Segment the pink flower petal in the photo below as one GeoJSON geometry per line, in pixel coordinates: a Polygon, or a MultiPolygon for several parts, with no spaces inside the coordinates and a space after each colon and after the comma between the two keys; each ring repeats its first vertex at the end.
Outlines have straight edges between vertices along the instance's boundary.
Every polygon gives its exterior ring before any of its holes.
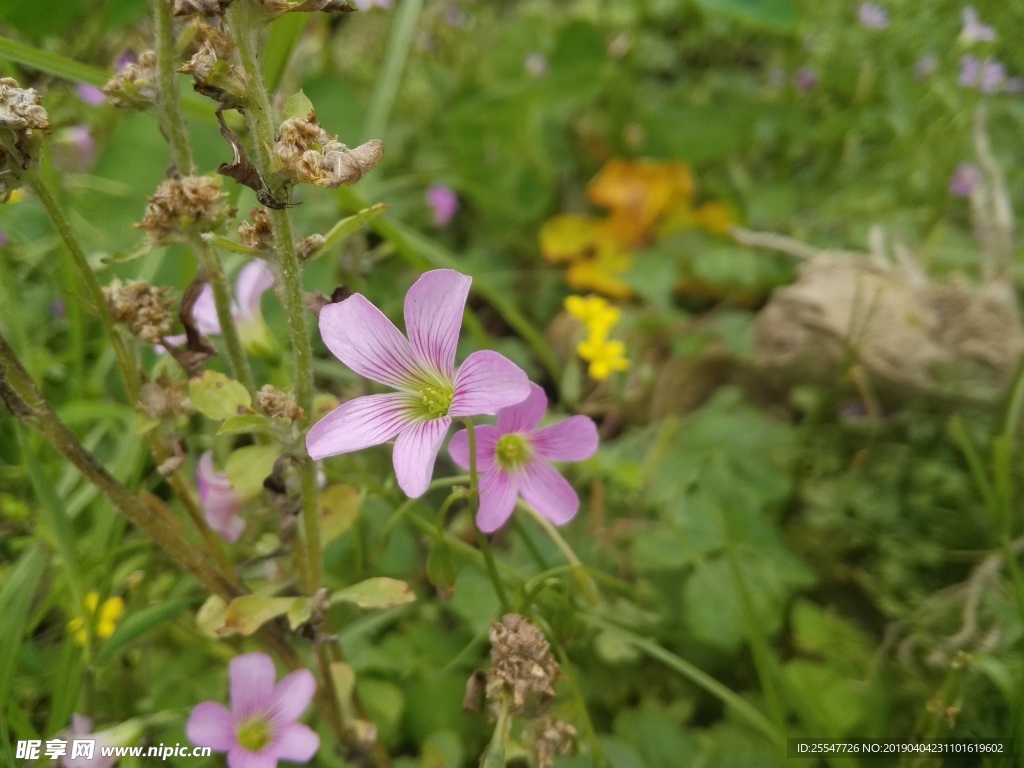
{"type": "Polygon", "coordinates": [[[479,508],[476,519],[477,526],[483,533],[492,533],[505,524],[512,514],[518,493],[517,480],[507,472],[497,469],[484,473],[481,479],[480,486],[479,508]]]}
{"type": "Polygon", "coordinates": [[[271,705],[276,674],[273,662],[270,657],[262,653],[252,653],[232,658],[229,667],[230,687],[231,691],[230,698],[233,712],[236,719],[241,721],[256,714],[267,714],[271,705]]]}
{"type": "MultiPolygon", "coordinates": [[[[485,472],[490,470],[494,463],[495,450],[498,439],[502,436],[502,432],[496,427],[489,425],[479,425],[475,427],[477,460],[477,472],[485,472]]],[[[469,450],[468,431],[460,430],[452,438],[448,446],[448,452],[453,461],[460,467],[469,470],[469,450]]]]}
{"type": "Polygon", "coordinates": [[[579,507],[579,499],[575,491],[560,473],[543,460],[534,460],[529,463],[519,475],[520,491],[525,501],[556,525],[563,525],[575,516],[579,507]]]}
{"type": "Polygon", "coordinates": [[[597,450],[599,441],[596,425],[589,417],[577,415],[533,432],[530,439],[532,446],[539,456],[549,460],[560,461],[579,461],[591,457],[597,450]]]}
{"type": "Polygon", "coordinates": [[[311,703],[317,687],[315,679],[311,672],[305,669],[299,669],[288,674],[276,685],[273,694],[273,716],[276,721],[292,721],[297,719],[311,703]]]}
{"type": "Polygon", "coordinates": [[[71,729],[74,734],[87,734],[91,733],[93,722],[89,717],[73,713],[71,720],[71,729]]]}
{"type": "Polygon", "coordinates": [[[543,388],[531,382],[529,396],[521,402],[502,409],[498,413],[498,428],[503,433],[524,432],[535,429],[545,414],[548,404],[548,400],[543,388]]]}
{"type": "Polygon", "coordinates": [[[193,305],[191,315],[196,328],[204,335],[218,335],[222,333],[217,312],[212,285],[206,284],[203,288],[199,296],[193,305]]]}
{"type": "Polygon", "coordinates": [[[395,437],[411,420],[408,414],[408,396],[400,393],[386,393],[366,396],[347,401],[314,424],[306,436],[306,446],[310,457],[316,460],[381,444],[395,437]]]}
{"type": "Polygon", "coordinates": [[[411,498],[418,498],[428,489],[437,454],[451,423],[451,417],[440,418],[414,424],[403,430],[398,436],[395,443],[393,461],[399,487],[411,498]]]}
{"type": "Polygon", "coordinates": [[[243,322],[250,319],[262,317],[261,306],[261,300],[264,293],[274,284],[275,278],[268,264],[258,259],[245,265],[239,274],[236,285],[236,298],[238,305],[236,320],[243,322]]]}
{"type": "Polygon", "coordinates": [[[214,471],[212,453],[208,451],[202,454],[197,466],[196,479],[200,500],[205,519],[212,529],[229,541],[237,541],[245,527],[245,522],[237,514],[242,504],[242,500],[231,485],[225,474],[214,471]]]}
{"type": "Polygon", "coordinates": [[[448,416],[456,417],[495,414],[501,409],[521,402],[530,395],[529,381],[525,373],[517,366],[499,353],[488,350],[472,352],[459,369],[455,381],[455,390],[448,416]]]}
{"type": "Polygon", "coordinates": [[[355,294],[345,300],[325,306],[319,313],[319,325],[322,338],[329,349],[340,361],[362,376],[397,389],[415,390],[414,381],[421,376],[421,366],[410,343],[387,318],[361,294],[355,294]]]}
{"type": "Polygon", "coordinates": [[[308,762],[316,753],[320,745],[320,738],[313,730],[303,724],[291,722],[284,726],[276,736],[273,749],[279,759],[299,763],[308,762]]]}
{"type": "Polygon", "coordinates": [[[406,295],[404,309],[407,334],[415,350],[425,360],[443,377],[450,380],[453,376],[456,349],[462,323],[464,309],[472,279],[453,270],[440,269],[425,273],[410,289],[406,295]]]}
{"type": "Polygon", "coordinates": [[[278,756],[276,750],[269,748],[259,752],[252,752],[236,745],[228,752],[227,761],[228,768],[278,768],[278,756]]]}
{"type": "Polygon", "coordinates": [[[186,724],[186,735],[190,742],[197,746],[208,747],[218,752],[225,752],[229,750],[236,744],[235,723],[235,718],[224,706],[217,702],[207,701],[194,707],[186,724]]]}

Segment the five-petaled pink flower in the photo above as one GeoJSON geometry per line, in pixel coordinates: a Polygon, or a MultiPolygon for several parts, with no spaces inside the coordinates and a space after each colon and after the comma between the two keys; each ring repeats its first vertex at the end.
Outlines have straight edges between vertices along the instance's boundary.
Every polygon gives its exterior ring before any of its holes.
{"type": "Polygon", "coordinates": [[[308,727],[296,721],[312,700],[316,689],[315,677],[304,668],[290,673],[275,684],[275,667],[270,657],[260,652],[234,657],[229,665],[231,710],[214,701],[202,702],[193,709],[186,725],[186,735],[193,744],[226,753],[228,768],[275,768],[280,760],[300,763],[309,762],[319,747],[319,736],[308,727]]]}
{"type": "MultiPolygon", "coordinates": [[[[598,434],[594,422],[586,416],[577,415],[543,428],[538,428],[547,408],[547,399],[543,389],[532,383],[529,398],[498,412],[497,427],[486,425],[475,427],[477,470],[482,472],[477,523],[481,531],[489,534],[501,527],[511,517],[518,495],[557,526],[567,523],[578,512],[579,498],[571,485],[550,465],[549,461],[579,461],[593,456],[598,446],[598,434]]],[[[452,437],[447,450],[457,465],[468,469],[470,465],[468,432],[462,429],[452,437]]]]}
{"type": "Polygon", "coordinates": [[[313,426],[305,439],[309,455],[315,460],[369,447],[395,439],[393,462],[399,486],[409,497],[420,497],[427,489],[438,452],[453,418],[492,414],[529,396],[529,381],[522,370],[498,352],[484,350],[471,353],[456,372],[455,363],[456,349],[471,278],[450,269],[428,271],[408,290],[404,310],[408,339],[366,298],[358,293],[340,302],[327,305],[320,311],[319,325],[322,338],[333,355],[362,376],[393,388],[399,392],[358,397],[342,404],[313,426]]]}
{"type": "Polygon", "coordinates": [[[456,192],[450,186],[435,184],[428,187],[425,194],[425,202],[432,209],[435,227],[443,228],[449,225],[459,209],[459,200],[456,192]]]}
{"type": "MultiPolygon", "coordinates": [[[[274,277],[269,267],[258,259],[245,265],[238,275],[236,286],[236,302],[232,302],[232,315],[238,328],[239,334],[246,347],[252,351],[259,351],[273,348],[273,339],[263,319],[261,308],[262,295],[274,284],[274,277]]],[[[219,335],[223,332],[217,314],[212,285],[206,284],[192,308],[192,318],[198,331],[204,335],[219,335]]],[[[186,334],[167,337],[166,341],[174,347],[186,343],[186,334]]]]}
{"type": "Polygon", "coordinates": [[[245,527],[245,522],[237,513],[243,502],[242,498],[238,495],[225,474],[216,472],[213,467],[213,455],[208,451],[202,454],[197,466],[196,479],[201,504],[205,518],[210,527],[228,541],[237,541],[245,527]]]}

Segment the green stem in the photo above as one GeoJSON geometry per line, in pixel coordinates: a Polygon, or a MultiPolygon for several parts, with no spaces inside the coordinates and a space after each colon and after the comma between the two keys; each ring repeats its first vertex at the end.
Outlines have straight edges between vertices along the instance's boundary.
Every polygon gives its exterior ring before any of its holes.
{"type": "Polygon", "coordinates": [[[214,301],[221,330],[234,376],[246,387],[251,397],[256,398],[256,383],[232,312],[230,291],[219,254],[208,244],[196,236],[192,241],[192,245],[199,257],[201,264],[208,274],[214,297],[214,301]]]}
{"type": "Polygon", "coordinates": [[[108,305],[99,282],[67,220],[58,202],[35,169],[29,169],[24,172],[23,176],[44,208],[86,285],[90,297],[105,328],[124,376],[132,404],[138,400],[140,384],[138,370],[117,330],[108,305]]]}
{"type": "MultiPolygon", "coordinates": [[[[463,422],[467,431],[469,458],[469,499],[472,516],[475,522],[479,508],[479,478],[477,468],[476,441],[474,425],[471,418],[464,418],[463,422]]],[[[477,528],[477,537],[480,550],[483,555],[488,573],[502,608],[503,614],[509,612],[511,605],[499,574],[487,536],[477,528]]]]}
{"type": "Polygon", "coordinates": [[[174,164],[182,175],[192,175],[195,169],[185,123],[175,69],[177,55],[174,34],[173,20],[169,3],[165,0],[153,0],[156,40],[157,69],[159,88],[156,105],[161,128],[171,147],[174,164]]]}
{"type": "Polygon", "coordinates": [[[599,600],[599,595],[596,585],[583,564],[572,548],[565,540],[554,524],[531,506],[520,499],[518,506],[529,514],[554,543],[574,569],[572,576],[590,604],[596,604],[599,600]]]}
{"type": "MultiPolygon", "coordinates": [[[[290,212],[286,209],[270,209],[270,214],[281,267],[281,298],[288,318],[293,359],[296,399],[305,415],[298,425],[302,435],[308,431],[313,414],[312,350],[306,318],[301,279],[301,269],[295,248],[290,212]]],[[[249,102],[245,111],[246,122],[253,140],[257,166],[265,182],[271,166],[270,155],[275,129],[272,108],[257,56],[258,37],[264,21],[262,10],[251,0],[237,0],[229,7],[227,18],[234,35],[239,66],[249,82],[249,102]]],[[[307,591],[311,596],[319,589],[322,581],[322,570],[315,467],[307,455],[300,462],[302,501],[302,532],[305,546],[307,591]]]]}

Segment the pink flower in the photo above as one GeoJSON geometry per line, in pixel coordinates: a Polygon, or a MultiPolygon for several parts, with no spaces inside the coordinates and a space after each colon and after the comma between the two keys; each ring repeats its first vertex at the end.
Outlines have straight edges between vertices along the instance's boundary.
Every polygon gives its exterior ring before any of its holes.
{"type": "MultiPolygon", "coordinates": [[[[259,350],[273,346],[273,339],[263,319],[261,308],[262,295],[275,283],[273,273],[261,260],[255,260],[245,265],[239,274],[236,284],[236,303],[232,303],[232,312],[242,340],[247,348],[259,350]]],[[[222,333],[217,313],[212,286],[206,284],[192,308],[192,318],[199,332],[206,336],[218,335],[222,333]]],[[[184,344],[187,339],[185,333],[167,337],[166,341],[173,346],[184,344]]]]}
{"type": "Polygon", "coordinates": [[[61,768],[111,768],[119,758],[101,756],[100,751],[103,746],[113,746],[108,740],[99,735],[92,733],[92,719],[76,714],[72,714],[71,729],[63,732],[58,737],[68,742],[65,755],[60,758],[61,768]],[[95,741],[91,757],[80,756],[72,758],[72,741],[77,740],[87,740],[91,739],[95,741]]]}
{"type": "Polygon", "coordinates": [[[889,14],[887,10],[877,4],[869,2],[864,2],[859,6],[858,16],[860,24],[866,28],[879,30],[887,28],[890,22],[889,14]]]}
{"type": "Polygon", "coordinates": [[[924,79],[934,74],[938,67],[938,57],[933,53],[929,53],[920,57],[915,65],[915,76],[919,79],[924,79]]]}
{"type": "Polygon", "coordinates": [[[237,541],[245,527],[245,521],[237,514],[243,502],[224,473],[219,473],[214,470],[212,452],[206,451],[201,455],[196,472],[196,481],[205,518],[210,527],[228,541],[237,541]]]}
{"type": "Polygon", "coordinates": [[[535,52],[530,52],[526,57],[524,61],[524,68],[527,73],[534,77],[544,77],[548,72],[548,62],[546,58],[543,54],[535,52]]]}
{"type": "Polygon", "coordinates": [[[794,83],[798,90],[806,93],[814,89],[818,82],[817,74],[812,70],[808,68],[800,68],[794,73],[793,78],[794,83]]]}
{"type": "Polygon", "coordinates": [[[456,192],[448,186],[436,184],[427,188],[425,195],[426,202],[433,212],[435,226],[443,228],[448,226],[459,209],[459,202],[456,192]]]}
{"type": "Polygon", "coordinates": [[[968,54],[961,57],[961,66],[959,79],[960,85],[967,88],[978,87],[983,93],[990,94],[999,91],[1006,81],[1006,73],[1004,65],[990,56],[983,61],[972,55],[968,54]]]}
{"type": "Polygon", "coordinates": [[[234,657],[229,665],[231,710],[214,701],[201,702],[193,709],[186,725],[186,735],[193,744],[226,753],[228,768],[275,768],[280,760],[303,763],[312,759],[320,744],[319,736],[310,728],[296,721],[313,699],[317,683],[309,670],[301,669],[290,673],[275,685],[275,667],[270,657],[261,652],[234,657]]]}
{"type": "MultiPolygon", "coordinates": [[[[490,533],[500,528],[510,517],[519,495],[536,510],[557,525],[565,524],[575,516],[579,507],[579,498],[569,483],[550,465],[549,461],[580,461],[594,454],[598,446],[598,434],[594,422],[586,416],[573,416],[558,423],[538,429],[547,407],[547,399],[541,386],[530,384],[530,396],[522,402],[499,410],[497,427],[485,425],[476,428],[477,467],[482,473],[480,485],[480,504],[476,522],[481,531],[490,533]]],[[[448,446],[449,454],[458,466],[469,469],[468,433],[464,430],[455,433],[448,446]]]]}
{"type": "Polygon", "coordinates": [[[75,86],[76,94],[82,101],[91,106],[98,106],[102,104],[106,101],[106,96],[100,88],[88,84],[80,83],[75,86]]]}
{"type": "Polygon", "coordinates": [[[981,23],[980,19],[977,12],[973,6],[967,6],[962,13],[963,26],[960,39],[965,45],[969,45],[980,42],[990,42],[996,40],[996,33],[993,27],[981,23]]]}
{"type": "Polygon", "coordinates": [[[949,181],[949,189],[951,194],[958,197],[970,197],[974,190],[982,181],[982,175],[980,167],[974,163],[962,162],[957,165],[949,181]]]}
{"type": "Polygon", "coordinates": [[[529,396],[529,382],[524,372],[505,357],[488,349],[471,353],[457,371],[455,367],[456,348],[471,278],[449,269],[426,272],[406,294],[404,310],[408,339],[361,293],[322,308],[319,318],[320,333],[327,347],[342,362],[361,375],[398,390],[394,393],[363,396],[344,403],[311,427],[305,442],[313,460],[376,446],[395,438],[393,462],[399,486],[410,497],[419,497],[427,490],[438,451],[453,418],[492,414],[529,396]]]}

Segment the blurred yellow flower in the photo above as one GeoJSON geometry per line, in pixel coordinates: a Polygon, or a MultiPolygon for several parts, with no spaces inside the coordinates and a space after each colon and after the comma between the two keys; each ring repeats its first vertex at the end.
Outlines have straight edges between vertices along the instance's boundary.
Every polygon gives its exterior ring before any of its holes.
{"type": "Polygon", "coordinates": [[[730,229],[735,223],[735,219],[730,208],[720,201],[710,201],[702,205],[693,213],[697,224],[710,234],[722,236],[728,234],[730,229]]]}
{"type": "MultiPolygon", "coordinates": [[[[95,622],[94,633],[97,638],[105,639],[110,637],[115,631],[117,622],[124,613],[124,600],[119,597],[113,597],[106,600],[100,608],[99,603],[99,594],[95,592],[89,592],[84,601],[87,619],[95,622]]],[[[76,616],[67,623],[68,631],[74,635],[76,643],[80,645],[85,645],[89,637],[82,619],[76,616]]]]}
{"type": "Polygon", "coordinates": [[[589,363],[588,372],[589,376],[597,381],[607,379],[613,372],[628,370],[629,362],[625,357],[625,345],[620,341],[607,339],[597,336],[578,343],[577,352],[581,358],[589,363]]]}
{"type": "Polygon", "coordinates": [[[584,297],[573,295],[566,298],[564,302],[565,309],[574,317],[590,329],[596,326],[610,328],[618,322],[620,315],[618,308],[611,305],[602,297],[593,295],[584,297]]]}
{"type": "Polygon", "coordinates": [[[661,162],[645,160],[609,160],[587,187],[588,198],[593,202],[609,209],[611,213],[609,220],[618,235],[636,244],[642,243],[649,234],[654,223],[671,207],[689,204],[693,198],[695,187],[692,175],[687,165],[676,162],[661,162]]]}

